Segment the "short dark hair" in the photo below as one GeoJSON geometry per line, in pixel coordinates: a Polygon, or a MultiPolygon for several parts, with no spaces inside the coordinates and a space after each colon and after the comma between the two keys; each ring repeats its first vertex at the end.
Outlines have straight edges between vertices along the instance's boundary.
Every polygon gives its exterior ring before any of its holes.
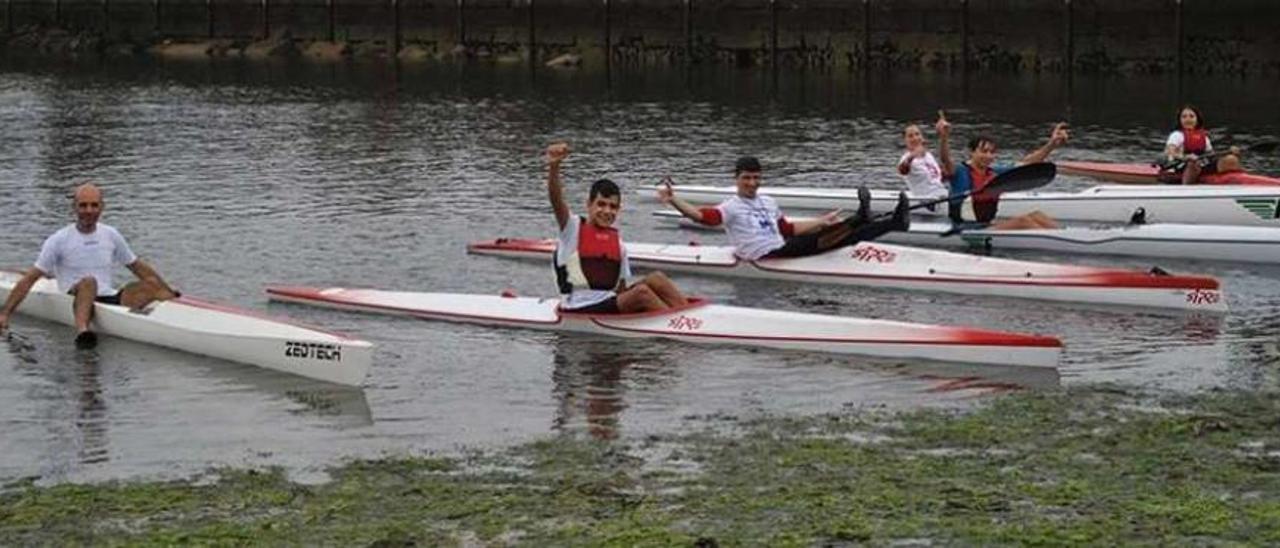
{"type": "Polygon", "coordinates": [[[1176,119],[1174,129],[1178,130],[1182,129],[1181,120],[1181,115],[1184,110],[1190,110],[1196,115],[1197,121],[1194,129],[1202,129],[1205,125],[1204,118],[1199,109],[1193,105],[1188,103],[1179,108],[1176,119]]]}
{"type": "Polygon", "coordinates": [[[592,184],[589,193],[588,201],[592,202],[598,197],[610,198],[613,197],[621,197],[621,192],[619,186],[609,179],[599,179],[592,184]]]}
{"type": "Polygon", "coordinates": [[[761,164],[757,158],[750,156],[739,157],[735,164],[734,171],[735,177],[743,172],[761,172],[762,168],[761,164]]]}
{"type": "Polygon", "coordinates": [[[984,144],[989,144],[994,147],[998,146],[994,138],[987,135],[983,135],[974,136],[968,143],[968,150],[975,151],[984,144]]]}

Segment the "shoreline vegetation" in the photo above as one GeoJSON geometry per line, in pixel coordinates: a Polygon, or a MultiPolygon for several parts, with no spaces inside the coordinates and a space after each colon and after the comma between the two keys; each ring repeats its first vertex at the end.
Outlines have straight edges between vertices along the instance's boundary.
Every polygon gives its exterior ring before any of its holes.
{"type": "MultiPolygon", "coordinates": [[[[180,40],[169,38],[157,38],[152,40],[112,39],[93,31],[75,31],[62,28],[31,25],[17,29],[11,34],[0,34],[0,51],[13,55],[75,59],[91,57],[111,58],[149,57],[162,60],[191,61],[219,59],[242,59],[256,61],[300,59],[318,62],[343,62],[355,60],[395,60],[399,62],[449,62],[475,60],[506,64],[528,63],[523,52],[496,52],[484,46],[467,47],[459,45],[444,53],[420,44],[404,44],[397,53],[389,42],[378,40],[354,41],[350,42],[294,39],[287,30],[278,31],[266,39],[228,39],[180,40]]],[[[556,68],[574,68],[582,64],[582,56],[569,51],[539,59],[541,65],[556,68]]]]}
{"type": "Polygon", "coordinates": [[[36,487],[33,479],[10,481],[0,489],[0,545],[109,544],[497,545],[752,545],[802,546],[861,543],[1026,544],[1157,544],[1280,543],[1280,399],[1274,390],[1255,392],[1220,390],[1185,396],[1150,396],[1108,384],[1046,391],[1026,391],[995,397],[967,410],[880,411],[848,409],[816,416],[692,417],[680,433],[603,442],[568,433],[512,448],[471,452],[456,456],[402,456],[349,462],[329,469],[329,482],[313,485],[293,483],[282,470],[216,469],[199,478],[162,482],[142,481],[36,487]]]}

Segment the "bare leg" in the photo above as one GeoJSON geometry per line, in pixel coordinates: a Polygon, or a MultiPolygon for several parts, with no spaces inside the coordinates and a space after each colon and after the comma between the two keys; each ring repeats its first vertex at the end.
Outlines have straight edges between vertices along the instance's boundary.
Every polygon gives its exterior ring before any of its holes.
{"type": "Polygon", "coordinates": [[[136,281],[128,284],[121,289],[121,304],[133,311],[141,310],[154,301],[160,301],[172,299],[176,296],[167,289],[149,281],[136,281]]]}
{"type": "Polygon", "coordinates": [[[1182,183],[1186,185],[1197,184],[1201,169],[1198,161],[1188,161],[1183,173],[1182,183]]]}
{"type": "Polygon", "coordinates": [[[78,334],[89,331],[89,325],[93,315],[93,308],[97,294],[97,283],[94,277],[86,277],[77,282],[73,289],[74,293],[73,310],[76,330],[78,334]]]}
{"type": "Polygon", "coordinates": [[[1037,228],[1054,229],[1061,227],[1057,222],[1050,217],[1039,210],[1035,210],[1026,216],[1035,223],[1037,228]]]}
{"type": "Polygon", "coordinates": [[[1017,230],[1041,228],[1036,220],[1029,214],[998,221],[992,224],[990,228],[1002,230],[1017,230]]]}
{"type": "Polygon", "coordinates": [[[640,283],[645,285],[660,299],[669,307],[680,307],[688,304],[688,300],[673,282],[663,273],[659,271],[655,271],[645,276],[640,283]]]}
{"type": "Polygon", "coordinates": [[[622,313],[630,313],[662,310],[669,307],[645,284],[639,283],[618,294],[617,299],[618,310],[622,313]]]}

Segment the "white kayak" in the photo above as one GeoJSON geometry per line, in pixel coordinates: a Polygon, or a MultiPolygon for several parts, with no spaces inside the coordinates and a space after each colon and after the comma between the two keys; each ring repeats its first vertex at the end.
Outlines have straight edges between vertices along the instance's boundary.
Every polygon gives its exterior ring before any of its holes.
{"type": "Polygon", "coordinates": [[[272,300],[363,312],[398,315],[448,321],[545,330],[581,332],[633,338],[663,338],[702,344],[723,344],[899,358],[913,358],[954,362],[1043,367],[1057,367],[1062,348],[1061,342],[1053,337],[963,328],[758,309],[712,304],[696,298],[686,307],[659,312],[634,314],[593,314],[561,311],[558,299],[438,293],[397,292],[368,289],[292,287],[270,287],[266,289],[272,300]]]}
{"type": "MultiPolygon", "coordinates": [[[[1280,227],[1229,226],[1164,223],[1133,225],[1102,224],[1067,226],[1057,229],[1030,229],[1004,230],[985,228],[972,228],[953,233],[951,223],[914,221],[909,232],[891,232],[879,237],[878,241],[933,247],[964,247],[990,250],[1009,249],[1041,250],[1077,254],[1096,254],[1280,264],[1280,227]]],[[[689,221],[674,210],[653,211],[654,216],[687,228],[721,230],[689,221]]],[[[797,216],[794,221],[807,220],[797,216]]]]}
{"type": "MultiPolygon", "coordinates": [[[[91,326],[96,332],[193,353],[261,367],[344,385],[360,385],[371,366],[373,347],[371,343],[189,297],[184,296],[177,299],[154,303],[139,313],[120,306],[97,303],[91,326]]],[[[42,279],[36,283],[17,311],[21,314],[74,326],[71,295],[58,291],[54,280],[42,279]]],[[[0,302],[7,298],[22,273],[0,269],[0,302]]]]}
{"type": "MultiPolygon", "coordinates": [[[[1091,187],[1077,192],[1041,191],[1003,193],[1000,198],[999,215],[1003,217],[1022,215],[1038,210],[1058,220],[1100,222],[1125,222],[1140,208],[1145,210],[1147,220],[1152,223],[1173,223],[1280,227],[1280,186],[1156,186],[1111,185],[1091,187]]],[[[857,189],[835,189],[772,187],[759,189],[761,194],[771,196],[784,208],[857,210],[857,189]]],[[[681,185],[674,188],[678,196],[694,204],[715,204],[735,194],[735,187],[681,185]]],[[[897,202],[898,191],[872,190],[872,211],[891,212],[897,202]]],[[[946,216],[946,204],[930,209],[915,210],[917,214],[946,216]]],[[[656,202],[656,187],[637,190],[640,198],[656,202]]],[[[921,203],[928,200],[912,198],[912,203],[921,203]]]]}
{"type": "MultiPolygon", "coordinates": [[[[808,257],[745,261],[735,256],[731,246],[647,244],[626,242],[629,261],[637,267],[718,275],[957,293],[1111,305],[1138,306],[1216,312],[1226,312],[1227,305],[1216,279],[1202,276],[1179,276],[1130,270],[1061,265],[1014,260],[870,242],[864,242],[808,257]]],[[[548,260],[555,247],[555,240],[498,239],[470,243],[467,251],[478,254],[548,260]]]]}

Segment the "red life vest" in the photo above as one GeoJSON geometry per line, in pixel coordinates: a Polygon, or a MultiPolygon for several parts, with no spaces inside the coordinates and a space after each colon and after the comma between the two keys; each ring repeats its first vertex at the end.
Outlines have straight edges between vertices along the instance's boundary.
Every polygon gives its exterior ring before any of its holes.
{"type": "Polygon", "coordinates": [[[567,294],[577,289],[613,290],[617,285],[621,274],[622,244],[619,232],[611,227],[598,227],[580,217],[579,222],[577,253],[570,258],[570,264],[556,265],[557,280],[561,294],[567,294]],[[573,275],[580,271],[581,277],[573,275]]]}
{"type": "Polygon", "coordinates": [[[975,193],[972,197],[972,203],[976,221],[986,223],[994,219],[997,213],[999,196],[992,196],[978,193],[983,189],[996,177],[996,172],[990,169],[982,170],[965,163],[961,165],[969,170],[972,189],[975,193]]]}
{"type": "Polygon", "coordinates": [[[1207,151],[1208,145],[1208,136],[1207,131],[1200,129],[1181,129],[1184,138],[1183,149],[1183,154],[1189,154],[1202,155],[1207,151]]]}

